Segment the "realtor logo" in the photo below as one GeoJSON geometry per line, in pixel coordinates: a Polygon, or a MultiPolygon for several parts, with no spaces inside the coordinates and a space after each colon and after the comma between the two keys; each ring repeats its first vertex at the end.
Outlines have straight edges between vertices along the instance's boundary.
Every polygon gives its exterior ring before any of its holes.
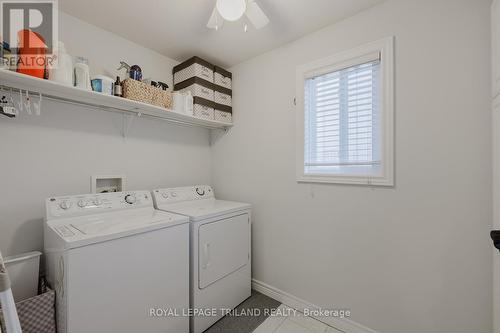
{"type": "Polygon", "coordinates": [[[45,55],[52,54],[54,47],[58,40],[57,35],[57,0],[19,0],[15,1],[9,0],[0,0],[1,34],[2,39],[10,46],[11,52],[16,54],[23,53],[39,54],[42,48],[45,55]]]}

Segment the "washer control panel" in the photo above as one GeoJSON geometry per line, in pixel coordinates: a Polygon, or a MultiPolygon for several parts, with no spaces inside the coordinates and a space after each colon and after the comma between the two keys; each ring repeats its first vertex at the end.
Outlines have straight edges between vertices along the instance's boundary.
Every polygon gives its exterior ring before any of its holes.
{"type": "Polygon", "coordinates": [[[50,218],[79,216],[98,213],[107,211],[127,209],[132,207],[136,208],[143,207],[153,207],[153,201],[149,191],[133,191],[131,192],[123,192],[80,195],[59,197],[55,197],[46,199],[46,217],[50,218]]]}
{"type": "Polygon", "coordinates": [[[199,186],[174,188],[158,189],[153,191],[153,194],[156,205],[163,204],[169,204],[181,202],[185,201],[189,201],[214,198],[214,191],[210,186],[206,185],[197,185],[199,186]]]}

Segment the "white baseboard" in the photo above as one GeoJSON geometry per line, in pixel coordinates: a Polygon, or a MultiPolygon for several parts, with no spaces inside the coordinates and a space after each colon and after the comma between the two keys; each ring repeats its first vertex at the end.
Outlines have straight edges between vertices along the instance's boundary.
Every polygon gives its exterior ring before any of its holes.
{"type": "MultiPolygon", "coordinates": [[[[320,307],[294,296],[260,281],[252,279],[252,288],[257,291],[286,305],[297,310],[301,311],[301,309],[319,310],[320,307]]],[[[322,317],[313,317],[316,319],[338,330],[348,333],[378,333],[378,332],[346,318],[322,317]]]]}

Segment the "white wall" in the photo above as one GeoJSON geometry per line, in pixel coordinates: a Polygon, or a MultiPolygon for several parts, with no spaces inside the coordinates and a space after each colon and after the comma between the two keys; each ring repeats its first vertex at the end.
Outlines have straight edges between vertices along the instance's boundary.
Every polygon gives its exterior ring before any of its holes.
{"type": "Polygon", "coordinates": [[[64,42],[67,50],[72,56],[83,56],[89,59],[89,63],[91,67],[91,75],[104,74],[114,78],[119,74],[123,80],[125,73],[124,69],[118,73],[117,69],[121,60],[125,61],[130,65],[139,64],[143,72],[143,78],[151,77],[155,80],[163,81],[167,83],[172,87],[172,67],[178,64],[178,62],[149,49],[143,47],[119,36],[73,17],[60,11],[59,22],[59,39],[64,42]]]}
{"type": "MultiPolygon", "coordinates": [[[[0,118],[0,159],[1,163],[0,182],[2,197],[0,201],[0,250],[4,256],[26,251],[43,249],[42,227],[44,212],[44,199],[50,196],[85,193],[90,192],[90,176],[98,174],[123,174],[127,175],[128,189],[150,189],[162,186],[178,186],[196,183],[210,183],[210,151],[208,130],[175,126],[165,122],[137,118],[132,125],[130,132],[126,138],[121,137],[122,123],[121,115],[53,102],[43,101],[42,115],[38,117],[23,115],[17,119],[0,118]]],[[[146,75],[171,83],[171,71],[176,62],[159,54],[62,13],[60,19],[60,39],[64,41],[68,52],[73,55],[83,55],[89,58],[93,73],[106,72],[110,75],[114,75],[120,59],[141,65],[146,75]]]]}
{"type": "Polygon", "coordinates": [[[253,277],[323,308],[346,307],[352,309],[353,320],[383,333],[471,333],[489,333],[492,328],[492,251],[488,233],[492,218],[491,175],[489,0],[390,0],[372,9],[232,68],[234,79],[234,105],[236,126],[225,136],[217,137],[212,151],[213,179],[219,197],[254,203],[253,246],[253,277]],[[295,179],[295,112],[293,104],[296,66],[390,35],[396,36],[396,186],[392,188],[375,188],[351,186],[298,184],[295,179]]]}

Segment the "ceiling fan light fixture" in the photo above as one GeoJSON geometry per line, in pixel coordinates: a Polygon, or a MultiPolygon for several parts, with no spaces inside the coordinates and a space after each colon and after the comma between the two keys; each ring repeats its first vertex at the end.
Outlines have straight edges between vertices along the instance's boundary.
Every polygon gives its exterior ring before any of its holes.
{"type": "Polygon", "coordinates": [[[242,17],[246,10],[246,0],[217,0],[216,5],[217,10],[223,18],[229,21],[237,21],[242,17]]]}

